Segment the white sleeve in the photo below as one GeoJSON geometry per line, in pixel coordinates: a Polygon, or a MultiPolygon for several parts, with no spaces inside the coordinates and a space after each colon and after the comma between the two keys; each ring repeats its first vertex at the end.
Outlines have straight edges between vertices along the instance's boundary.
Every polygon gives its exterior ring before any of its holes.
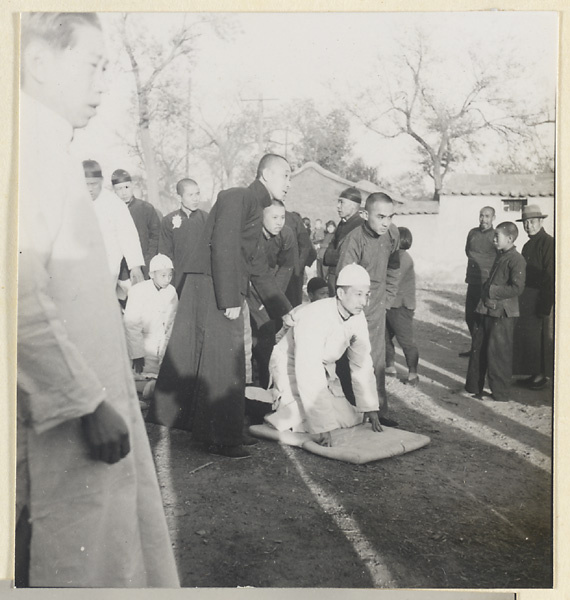
{"type": "Polygon", "coordinates": [[[351,318],[354,329],[350,345],[347,352],[350,368],[352,385],[356,403],[356,408],[361,412],[366,412],[377,411],[379,408],[379,404],[376,380],[374,373],[368,327],[364,314],[360,314],[351,318]]]}
{"type": "Polygon", "coordinates": [[[310,433],[320,433],[333,430],[338,427],[336,420],[332,418],[330,407],[335,398],[329,389],[323,361],[324,350],[327,333],[330,328],[330,322],[315,315],[313,311],[301,311],[293,332],[295,343],[295,373],[299,396],[307,418],[306,426],[310,433]]]}
{"type": "Polygon", "coordinates": [[[142,251],[138,232],[127,205],[121,202],[117,209],[118,220],[117,224],[122,253],[127,263],[129,270],[137,266],[143,266],[145,263],[142,251]]]}
{"type": "Polygon", "coordinates": [[[106,397],[105,389],[94,372],[70,338],[64,321],[61,317],[49,291],[49,261],[44,261],[35,247],[43,243],[48,252],[51,241],[46,239],[45,221],[40,214],[29,214],[25,207],[25,201],[21,201],[20,220],[20,242],[18,294],[18,339],[17,356],[19,413],[36,432],[41,433],[66,421],[91,413],[106,397]],[[41,227],[34,233],[34,226],[41,223],[41,227]]]}
{"type": "Polygon", "coordinates": [[[130,359],[142,358],[145,356],[144,339],[144,315],[145,305],[144,292],[146,288],[143,284],[131,287],[128,294],[128,299],[123,316],[128,350],[130,359]]]}

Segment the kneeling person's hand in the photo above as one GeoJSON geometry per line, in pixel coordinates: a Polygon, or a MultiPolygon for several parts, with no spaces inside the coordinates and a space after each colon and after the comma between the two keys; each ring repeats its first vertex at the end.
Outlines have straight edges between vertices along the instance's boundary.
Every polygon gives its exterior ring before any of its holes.
{"type": "Polygon", "coordinates": [[[373,431],[377,432],[381,432],[384,430],[383,429],[380,423],[379,412],[377,411],[373,411],[365,413],[366,418],[368,418],[372,426],[373,431]]]}

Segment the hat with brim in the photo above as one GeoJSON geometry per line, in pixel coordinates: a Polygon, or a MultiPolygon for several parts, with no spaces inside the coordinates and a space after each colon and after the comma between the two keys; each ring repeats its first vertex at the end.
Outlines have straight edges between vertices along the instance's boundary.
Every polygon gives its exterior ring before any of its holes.
{"type": "Polygon", "coordinates": [[[526,220],[536,218],[546,218],[548,215],[543,214],[539,206],[537,205],[529,205],[522,208],[522,212],[521,219],[518,219],[517,222],[523,222],[526,220]]]}

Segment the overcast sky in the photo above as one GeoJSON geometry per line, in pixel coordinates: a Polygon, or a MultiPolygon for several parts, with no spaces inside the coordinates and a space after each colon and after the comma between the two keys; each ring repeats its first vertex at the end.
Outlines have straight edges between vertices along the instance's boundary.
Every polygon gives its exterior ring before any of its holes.
{"type": "MultiPolygon", "coordinates": [[[[538,82],[536,88],[555,90],[557,59],[557,15],[553,12],[509,12],[487,11],[464,13],[234,13],[228,16],[234,26],[234,34],[224,41],[210,32],[202,37],[193,75],[193,97],[205,115],[214,120],[224,114],[229,102],[233,102],[237,94],[252,98],[262,96],[278,100],[266,103],[266,113],[269,118],[284,104],[295,98],[313,98],[320,109],[327,111],[338,105],[338,90],[348,95],[376,74],[378,55],[388,59],[395,48],[395,39],[413,32],[418,23],[435,35],[441,56],[458,58],[466,56],[466,49],[474,44],[483,59],[507,41],[528,70],[529,77],[538,82]]],[[[99,156],[107,169],[114,169],[118,163],[132,169],[136,163],[116,139],[114,133],[118,123],[130,118],[126,113],[128,91],[133,84],[129,73],[110,73],[111,88],[97,118],[77,136],[76,147],[80,155],[99,156]]],[[[382,164],[385,177],[401,171],[410,153],[410,142],[404,139],[388,142],[355,127],[354,153],[372,164],[382,164]]],[[[148,14],[144,17],[151,30],[165,35],[182,20],[179,14],[148,14]]],[[[448,74],[446,93],[454,94],[454,79],[461,76],[461,59],[458,72],[448,74]]],[[[117,16],[102,15],[105,26],[117,16]]],[[[118,47],[111,39],[110,48],[118,47]]]]}

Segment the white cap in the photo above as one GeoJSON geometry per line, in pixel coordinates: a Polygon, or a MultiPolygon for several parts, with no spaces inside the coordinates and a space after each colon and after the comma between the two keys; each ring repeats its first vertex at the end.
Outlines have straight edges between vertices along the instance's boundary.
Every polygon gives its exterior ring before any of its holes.
{"type": "Polygon", "coordinates": [[[370,286],[370,277],[367,271],[361,266],[354,263],[346,266],[339,272],[336,282],[336,286],[370,286]]]}
{"type": "Polygon", "coordinates": [[[161,254],[157,254],[151,259],[149,267],[149,274],[159,270],[173,269],[173,264],[171,260],[168,256],[161,254]]]}

